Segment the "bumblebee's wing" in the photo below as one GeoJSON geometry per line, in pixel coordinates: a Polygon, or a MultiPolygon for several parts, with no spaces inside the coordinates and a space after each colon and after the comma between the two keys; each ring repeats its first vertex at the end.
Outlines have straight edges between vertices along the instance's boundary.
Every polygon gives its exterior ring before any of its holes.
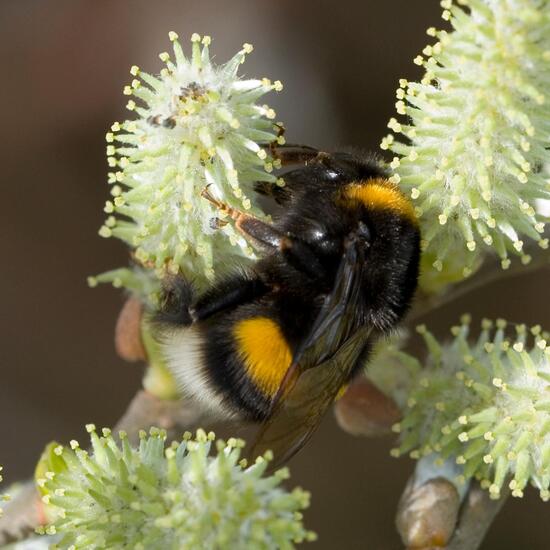
{"type": "Polygon", "coordinates": [[[362,324],[356,312],[364,261],[363,254],[353,238],[349,241],[335,280],[333,291],[327,297],[310,333],[298,351],[275,399],[270,416],[261,429],[251,452],[253,457],[271,448],[275,457],[275,464],[283,463],[296,453],[307,441],[345,383],[363,350],[370,328],[362,324]]]}
{"type": "Polygon", "coordinates": [[[287,461],[305,444],[319,424],[325,413],[346,381],[361,352],[369,332],[368,328],[362,328],[343,344],[334,357],[316,366],[303,370],[292,382],[289,388],[276,403],[273,413],[262,427],[251,453],[251,457],[257,456],[269,449],[273,451],[275,459],[273,465],[275,467],[287,461]]]}

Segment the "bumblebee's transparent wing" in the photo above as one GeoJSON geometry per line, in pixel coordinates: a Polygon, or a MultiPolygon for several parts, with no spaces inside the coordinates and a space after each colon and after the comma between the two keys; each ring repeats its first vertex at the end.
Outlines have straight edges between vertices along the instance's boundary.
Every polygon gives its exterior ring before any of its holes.
{"type": "Polygon", "coordinates": [[[328,408],[332,405],[339,391],[345,383],[363,348],[369,330],[365,327],[358,331],[342,345],[334,357],[320,364],[302,371],[291,383],[289,388],[276,403],[273,413],[262,427],[251,453],[252,457],[258,456],[269,449],[273,451],[275,457],[272,467],[282,464],[292,457],[307,441],[316,429],[328,408]]]}
{"type": "Polygon", "coordinates": [[[285,462],[305,444],[347,380],[362,351],[371,329],[363,324],[357,309],[364,260],[362,251],[355,240],[351,239],[346,245],[346,250],[335,280],[334,290],[327,297],[310,333],[297,353],[294,361],[286,375],[275,399],[270,416],[261,428],[250,456],[254,457],[270,448],[274,452],[275,465],[285,462]]]}

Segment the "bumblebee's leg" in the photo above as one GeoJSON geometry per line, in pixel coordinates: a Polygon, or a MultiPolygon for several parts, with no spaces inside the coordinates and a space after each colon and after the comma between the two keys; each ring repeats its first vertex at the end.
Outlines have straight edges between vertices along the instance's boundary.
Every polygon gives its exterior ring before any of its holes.
{"type": "Polygon", "coordinates": [[[260,297],[269,291],[269,287],[263,281],[258,278],[250,278],[243,274],[227,279],[223,280],[201,296],[197,300],[190,309],[190,314],[194,322],[195,321],[203,320],[217,313],[226,309],[232,309],[239,305],[252,301],[260,297]]]}
{"type": "Polygon", "coordinates": [[[306,145],[296,144],[290,144],[284,143],[285,128],[281,123],[277,123],[276,126],[278,129],[277,139],[271,142],[265,147],[269,149],[270,156],[277,162],[274,163],[276,167],[285,166],[295,164],[306,164],[312,160],[318,155],[319,151],[312,147],[306,145]],[[283,142],[282,144],[278,143],[280,138],[283,142]]]}
{"type": "Polygon", "coordinates": [[[256,247],[268,251],[279,251],[293,267],[314,279],[322,278],[327,274],[314,253],[306,243],[282,233],[274,227],[259,219],[235,209],[216,199],[206,189],[202,191],[202,196],[214,204],[217,208],[226,213],[234,220],[236,229],[256,247]]]}
{"type": "Polygon", "coordinates": [[[285,205],[289,203],[292,196],[292,193],[285,181],[282,185],[272,182],[258,181],[254,183],[254,191],[261,195],[272,198],[278,205],[285,205]]]}
{"type": "Polygon", "coordinates": [[[155,321],[161,324],[187,326],[191,324],[193,320],[190,314],[190,307],[192,303],[194,294],[192,286],[187,280],[182,277],[168,277],[163,283],[163,288],[159,308],[155,315],[155,321]]]}
{"type": "Polygon", "coordinates": [[[321,152],[315,148],[304,145],[292,144],[278,145],[274,143],[270,145],[270,152],[272,157],[276,160],[280,161],[281,166],[286,166],[296,164],[306,164],[317,159],[321,152]]]}
{"type": "Polygon", "coordinates": [[[205,319],[225,309],[232,309],[239,305],[260,297],[268,291],[269,287],[258,278],[250,277],[245,274],[224,279],[202,295],[195,299],[191,285],[182,277],[172,278],[165,282],[159,311],[156,316],[156,320],[162,324],[186,326],[190,325],[194,322],[205,319]]]}

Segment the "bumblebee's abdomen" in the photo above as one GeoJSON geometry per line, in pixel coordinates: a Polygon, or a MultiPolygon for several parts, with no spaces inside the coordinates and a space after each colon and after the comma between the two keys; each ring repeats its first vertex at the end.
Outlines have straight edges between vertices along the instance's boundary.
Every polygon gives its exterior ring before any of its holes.
{"type": "Polygon", "coordinates": [[[268,413],[272,402],[292,361],[293,355],[292,348],[284,334],[281,320],[277,318],[269,308],[251,304],[237,309],[229,315],[220,316],[205,324],[203,328],[203,367],[205,377],[221,399],[225,409],[239,416],[255,420],[263,420],[268,413]]]}

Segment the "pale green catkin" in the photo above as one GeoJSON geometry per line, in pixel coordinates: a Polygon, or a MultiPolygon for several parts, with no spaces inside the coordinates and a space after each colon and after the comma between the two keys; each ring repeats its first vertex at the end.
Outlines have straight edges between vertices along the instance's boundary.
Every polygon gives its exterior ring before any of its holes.
{"type": "Polygon", "coordinates": [[[87,425],[93,447],[89,453],[72,440],[69,448],[54,444],[45,453],[37,471],[37,481],[50,522],[41,532],[61,537],[55,548],[92,550],[97,549],[121,550],[127,548],[148,550],[213,549],[221,550],[270,549],[292,549],[296,543],[314,539],[314,534],[303,528],[301,511],[309,505],[309,494],[297,488],[290,492],[281,487],[281,482],[288,477],[288,471],[283,469],[270,476],[264,474],[271,456],[259,457],[254,464],[247,465],[241,460],[242,440],[215,441],[214,434],[199,430],[194,439],[188,432],[181,441],[165,446],[166,433],[153,427],[148,435],[142,431],[138,449],[130,445],[124,433],[120,433],[120,444],[114,440],[109,430],[103,428],[103,436],[97,435],[94,425],[87,425]],[[212,445],[216,450],[215,456],[210,455],[212,445]]]}
{"type": "Polygon", "coordinates": [[[192,36],[192,56],[186,59],[175,32],[169,34],[174,53],[161,52],[160,58],[166,65],[157,77],[131,67],[132,81],[123,91],[130,98],[126,106],[137,118],[113,124],[106,137],[112,199],[105,203],[106,221],[98,233],[104,237],[118,237],[131,247],[134,262],[146,269],[135,271],[121,269],[88,279],[91,285],[107,281],[147,295],[159,287],[152,274],[160,278],[180,272],[193,279],[198,287],[208,285],[217,273],[229,268],[237,259],[240,263],[255,257],[251,247],[235,229],[225,213],[218,210],[200,194],[206,187],[212,196],[234,208],[262,217],[262,213],[250,200],[253,183],[259,181],[284,184],[271,173],[279,164],[272,159],[265,145],[284,142],[281,123],[275,123],[273,109],[257,102],[270,90],[282,90],[282,84],[265,79],[241,79],[236,72],[253,46],[247,44],[227,63],[216,67],[211,61],[209,51],[210,37],[192,36]]]}
{"type": "MultiPolygon", "coordinates": [[[[521,497],[528,482],[539,489],[542,500],[550,499],[550,348],[547,334],[538,326],[529,329],[523,325],[515,325],[513,337],[508,337],[507,323],[502,320],[493,321],[483,320],[481,333],[473,343],[468,340],[471,335],[468,316],[464,316],[460,325],[452,328],[453,341],[442,345],[423,325],[417,329],[425,341],[429,352],[426,365],[393,347],[373,361],[394,371],[401,383],[389,386],[387,369],[380,385],[389,393],[394,393],[403,412],[403,420],[393,427],[400,436],[400,444],[391,454],[397,456],[407,453],[415,459],[435,452],[443,459],[453,458],[463,469],[463,481],[475,476],[497,499],[505,482],[509,481],[513,496],[521,497]],[[398,373],[398,369],[407,371],[406,375],[398,373]]],[[[375,383],[383,369],[375,366],[369,371],[375,383]]]]}
{"type": "Polygon", "coordinates": [[[426,70],[420,82],[400,81],[396,106],[401,122],[393,117],[388,125],[393,132],[382,140],[381,147],[396,153],[391,165],[395,172],[392,177],[412,198],[421,221],[424,253],[424,285],[429,290],[470,275],[480,264],[488,250],[497,251],[503,268],[510,266],[509,254],[519,255],[524,264],[532,259],[525,251],[526,240],[533,239],[543,248],[548,248],[548,240],[542,236],[547,218],[536,212],[536,200],[550,198],[550,182],[541,169],[550,158],[550,0],[460,0],[457,5],[450,0],[443,0],[443,18],[452,25],[451,32],[429,29],[428,34],[437,40],[413,60],[426,70]]]}

